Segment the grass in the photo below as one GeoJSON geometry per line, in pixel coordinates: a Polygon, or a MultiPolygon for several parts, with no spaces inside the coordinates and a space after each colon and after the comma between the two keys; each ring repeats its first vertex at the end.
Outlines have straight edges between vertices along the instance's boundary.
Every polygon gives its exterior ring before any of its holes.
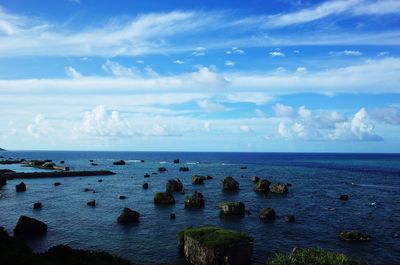
{"type": "Polygon", "coordinates": [[[182,244],[185,236],[192,238],[200,242],[204,246],[212,248],[217,248],[224,249],[242,245],[245,244],[253,244],[253,239],[247,235],[238,231],[230,230],[212,226],[202,226],[204,227],[192,228],[187,228],[181,231],[178,235],[178,239],[182,244]]]}
{"type": "Polygon", "coordinates": [[[359,262],[350,260],[346,255],[332,252],[317,248],[313,248],[309,249],[300,249],[291,254],[284,254],[278,253],[267,262],[267,265],[366,265],[366,263],[359,262]]]}

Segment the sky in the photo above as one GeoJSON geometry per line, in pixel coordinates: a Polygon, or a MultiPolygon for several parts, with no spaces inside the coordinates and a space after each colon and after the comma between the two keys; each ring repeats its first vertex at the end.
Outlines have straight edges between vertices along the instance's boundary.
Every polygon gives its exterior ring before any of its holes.
{"type": "Polygon", "coordinates": [[[111,1],[107,0],[0,0],[0,147],[12,150],[80,150],[292,152],[400,152],[400,0],[248,0],[244,1],[230,0],[162,0],[111,1]]]}

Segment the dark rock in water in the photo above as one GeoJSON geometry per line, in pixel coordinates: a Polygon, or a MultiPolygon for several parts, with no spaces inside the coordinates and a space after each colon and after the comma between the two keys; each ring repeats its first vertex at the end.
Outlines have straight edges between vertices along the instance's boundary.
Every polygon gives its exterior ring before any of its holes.
{"type": "Polygon", "coordinates": [[[187,196],[185,199],[185,208],[204,208],[205,202],[202,194],[196,191],[195,190],[192,196],[187,196]]]}
{"type": "Polygon", "coordinates": [[[248,215],[251,215],[251,212],[248,210],[247,210],[244,212],[248,215]]]}
{"type": "Polygon", "coordinates": [[[290,183],[286,183],[287,187],[291,187],[293,185],[290,183]]]}
{"type": "Polygon", "coordinates": [[[55,181],[54,186],[60,186],[62,184],[60,182],[56,182],[55,181]]]}
{"type": "Polygon", "coordinates": [[[90,200],[92,201],[88,201],[87,204],[88,206],[95,207],[96,205],[96,201],[94,200],[90,200]]]}
{"type": "Polygon", "coordinates": [[[120,216],[118,217],[117,221],[119,224],[126,225],[138,222],[139,220],[139,216],[140,216],[139,212],[132,210],[128,208],[124,208],[120,216]]]}
{"type": "Polygon", "coordinates": [[[98,164],[96,163],[91,163],[91,166],[98,166],[98,164]]]}
{"type": "Polygon", "coordinates": [[[33,204],[33,209],[39,210],[37,209],[42,209],[42,203],[41,202],[37,202],[33,204]]]}
{"type": "Polygon", "coordinates": [[[252,178],[252,182],[257,182],[261,179],[257,176],[253,176],[252,178]]]}
{"type": "Polygon", "coordinates": [[[154,203],[157,204],[175,204],[175,200],[172,194],[168,192],[159,192],[155,194],[154,199],[154,203]]]}
{"type": "Polygon", "coordinates": [[[241,169],[247,169],[247,167],[246,166],[242,166],[241,169]]]}
{"type": "Polygon", "coordinates": [[[149,188],[149,184],[148,183],[144,183],[142,186],[143,189],[148,189],[149,188]]]}
{"type": "Polygon", "coordinates": [[[176,214],[175,213],[171,213],[170,216],[171,221],[172,220],[176,219],[176,214]]]}
{"type": "Polygon", "coordinates": [[[240,202],[223,202],[219,204],[220,212],[221,214],[226,215],[238,215],[243,216],[245,213],[245,207],[244,203],[240,202]]]}
{"type": "Polygon", "coordinates": [[[84,192],[96,192],[92,189],[88,188],[84,188],[84,192]]]}
{"type": "Polygon", "coordinates": [[[61,159],[60,164],[64,164],[66,162],[62,160],[61,159]]]}
{"type": "Polygon", "coordinates": [[[140,160],[141,163],[144,163],[146,161],[144,160],[140,160]]]}
{"type": "Polygon", "coordinates": [[[340,195],[339,199],[342,201],[348,201],[349,200],[349,196],[347,195],[340,195]]]}
{"type": "Polygon", "coordinates": [[[42,167],[51,169],[52,168],[53,168],[57,165],[55,163],[51,162],[45,162],[42,166],[42,167]]]}
{"type": "Polygon", "coordinates": [[[285,221],[289,223],[295,222],[295,216],[293,215],[288,215],[286,216],[285,217],[285,221]]]}
{"type": "Polygon", "coordinates": [[[206,180],[210,180],[214,178],[213,177],[208,175],[204,176],[206,177],[206,180]]]}
{"type": "Polygon", "coordinates": [[[239,184],[234,178],[229,176],[229,177],[224,178],[222,181],[223,190],[226,191],[235,191],[239,190],[239,184]]]}
{"type": "Polygon", "coordinates": [[[94,160],[92,159],[90,159],[89,162],[94,162],[94,160]]]}
{"type": "Polygon", "coordinates": [[[179,159],[175,159],[173,162],[173,163],[178,164],[180,163],[180,160],[179,159]]]}
{"type": "Polygon", "coordinates": [[[169,192],[176,192],[181,191],[183,190],[183,186],[182,182],[178,179],[174,180],[175,179],[170,179],[166,184],[166,191],[169,192]]]}
{"type": "Polygon", "coordinates": [[[150,176],[150,174],[146,173],[145,175],[144,173],[144,178],[149,178],[150,176]]]}
{"type": "Polygon", "coordinates": [[[150,173],[153,175],[157,175],[159,173],[155,172],[150,173]]]}
{"type": "Polygon", "coordinates": [[[339,235],[339,237],[341,240],[348,241],[368,241],[372,239],[372,237],[368,234],[366,233],[353,230],[351,231],[341,231],[339,235]]]}
{"type": "Polygon", "coordinates": [[[115,165],[125,165],[126,164],[124,160],[117,160],[112,163],[115,165]]]}
{"type": "Polygon", "coordinates": [[[181,167],[180,166],[179,171],[184,172],[188,172],[189,170],[189,168],[187,167],[181,167]]]}
{"type": "Polygon", "coordinates": [[[271,208],[262,208],[259,213],[259,218],[263,220],[267,220],[271,221],[275,220],[276,216],[276,215],[275,211],[271,208]]]}
{"type": "Polygon", "coordinates": [[[99,179],[98,182],[101,182],[99,183],[103,182],[103,179],[99,179]]]}
{"type": "Polygon", "coordinates": [[[121,196],[120,194],[119,199],[123,200],[127,198],[126,196],[122,195],[121,196]]]}
{"type": "Polygon", "coordinates": [[[16,192],[25,192],[27,189],[25,184],[23,183],[25,182],[21,182],[21,183],[16,185],[16,192]]]}
{"type": "Polygon", "coordinates": [[[3,176],[0,176],[0,189],[7,184],[7,178],[3,176]]]}
{"type": "Polygon", "coordinates": [[[253,239],[247,235],[237,231],[224,229],[219,227],[205,226],[207,227],[187,228],[183,230],[178,234],[179,244],[184,255],[189,264],[204,265],[250,265],[253,248],[253,239]]]}
{"type": "Polygon", "coordinates": [[[14,235],[19,236],[19,235],[24,236],[38,235],[42,235],[46,233],[47,231],[47,225],[44,223],[36,219],[25,216],[20,216],[18,221],[13,231],[14,231],[14,235]]]}
{"type": "Polygon", "coordinates": [[[288,187],[286,183],[273,183],[270,188],[271,192],[275,193],[284,194],[288,193],[288,187]]]}
{"type": "Polygon", "coordinates": [[[207,178],[205,176],[195,175],[193,176],[192,177],[192,184],[196,184],[194,185],[200,184],[204,184],[204,180],[207,178]]]}
{"type": "Polygon", "coordinates": [[[164,167],[159,167],[158,170],[160,173],[165,172],[168,170],[164,167]]]}
{"type": "Polygon", "coordinates": [[[265,179],[261,179],[263,180],[260,180],[256,182],[254,187],[254,191],[259,192],[269,192],[270,190],[270,186],[271,182],[265,179]]]}

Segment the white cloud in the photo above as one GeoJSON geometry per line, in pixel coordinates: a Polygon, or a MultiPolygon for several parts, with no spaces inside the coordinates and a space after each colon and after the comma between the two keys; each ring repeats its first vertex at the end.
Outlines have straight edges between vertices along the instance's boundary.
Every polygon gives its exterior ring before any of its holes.
{"type": "Polygon", "coordinates": [[[307,72],[307,68],[305,67],[299,67],[296,69],[296,73],[306,73],[307,72]]]}
{"type": "Polygon", "coordinates": [[[262,118],[268,118],[268,115],[263,111],[259,109],[256,109],[255,112],[257,116],[257,117],[262,118]]]}
{"type": "Polygon", "coordinates": [[[283,57],[286,55],[282,52],[278,51],[273,51],[268,53],[270,54],[270,55],[274,57],[283,57]]]}
{"type": "Polygon", "coordinates": [[[77,79],[82,78],[82,74],[80,73],[74,68],[70,66],[69,67],[65,67],[65,71],[68,76],[72,78],[77,79]]]}
{"type": "Polygon", "coordinates": [[[248,133],[253,132],[252,128],[250,126],[244,125],[240,125],[239,128],[240,131],[246,133],[248,133]]]}
{"type": "Polygon", "coordinates": [[[186,63],[184,61],[180,60],[174,60],[173,63],[176,64],[181,64],[179,65],[186,63]]]}
{"type": "Polygon", "coordinates": [[[345,51],[336,52],[332,51],[328,53],[331,55],[337,55],[354,56],[360,56],[363,54],[359,51],[353,50],[343,50],[345,51]]]}
{"type": "Polygon", "coordinates": [[[235,62],[229,60],[225,62],[225,65],[228,66],[233,67],[235,64],[235,62]]]}
{"type": "Polygon", "coordinates": [[[209,131],[211,130],[211,123],[209,121],[205,121],[204,124],[204,130],[209,131]]]}
{"type": "Polygon", "coordinates": [[[371,113],[371,118],[380,123],[384,123],[392,125],[400,125],[400,109],[395,107],[385,107],[387,108],[382,108],[373,110],[371,113]]]}
{"type": "Polygon", "coordinates": [[[36,138],[41,138],[49,135],[54,132],[54,129],[49,122],[48,122],[43,114],[37,114],[34,119],[33,122],[28,125],[26,129],[28,133],[29,134],[36,138]]]}
{"type": "Polygon", "coordinates": [[[275,111],[276,116],[281,117],[291,117],[295,114],[294,109],[290,106],[288,106],[278,103],[273,107],[274,113],[275,111]]]}
{"type": "Polygon", "coordinates": [[[230,54],[238,54],[240,55],[245,53],[244,50],[242,50],[236,47],[232,47],[231,49],[226,51],[225,53],[229,55],[230,54]]]}
{"type": "Polygon", "coordinates": [[[219,103],[212,102],[207,100],[200,100],[196,102],[198,103],[197,104],[203,111],[208,112],[219,112],[228,110],[225,106],[219,103]]]}
{"type": "Polygon", "coordinates": [[[204,56],[206,53],[206,48],[202,47],[197,47],[192,53],[192,55],[197,56],[204,56]]]}
{"type": "Polygon", "coordinates": [[[123,66],[117,62],[111,61],[112,60],[108,60],[102,65],[102,69],[106,72],[111,74],[117,77],[132,77],[136,75],[134,68],[130,68],[123,66]]]}
{"type": "Polygon", "coordinates": [[[154,77],[159,77],[159,75],[152,67],[147,65],[144,69],[144,71],[147,76],[154,77]]]}
{"type": "Polygon", "coordinates": [[[136,62],[139,64],[143,64],[145,62],[142,60],[137,60],[136,62]]]}
{"type": "Polygon", "coordinates": [[[390,54],[390,53],[386,51],[381,51],[383,52],[379,52],[377,55],[377,57],[386,56],[390,54]]]}

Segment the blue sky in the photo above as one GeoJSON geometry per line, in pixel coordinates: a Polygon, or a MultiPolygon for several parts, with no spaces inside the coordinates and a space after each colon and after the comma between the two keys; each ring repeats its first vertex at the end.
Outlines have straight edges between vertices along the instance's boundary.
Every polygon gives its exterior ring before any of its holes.
{"type": "Polygon", "coordinates": [[[341,0],[321,1],[301,0],[199,1],[162,1],[38,0],[34,1],[0,0],[0,146],[7,149],[84,150],[141,150],[303,152],[398,152],[400,146],[400,0],[341,0]]]}

